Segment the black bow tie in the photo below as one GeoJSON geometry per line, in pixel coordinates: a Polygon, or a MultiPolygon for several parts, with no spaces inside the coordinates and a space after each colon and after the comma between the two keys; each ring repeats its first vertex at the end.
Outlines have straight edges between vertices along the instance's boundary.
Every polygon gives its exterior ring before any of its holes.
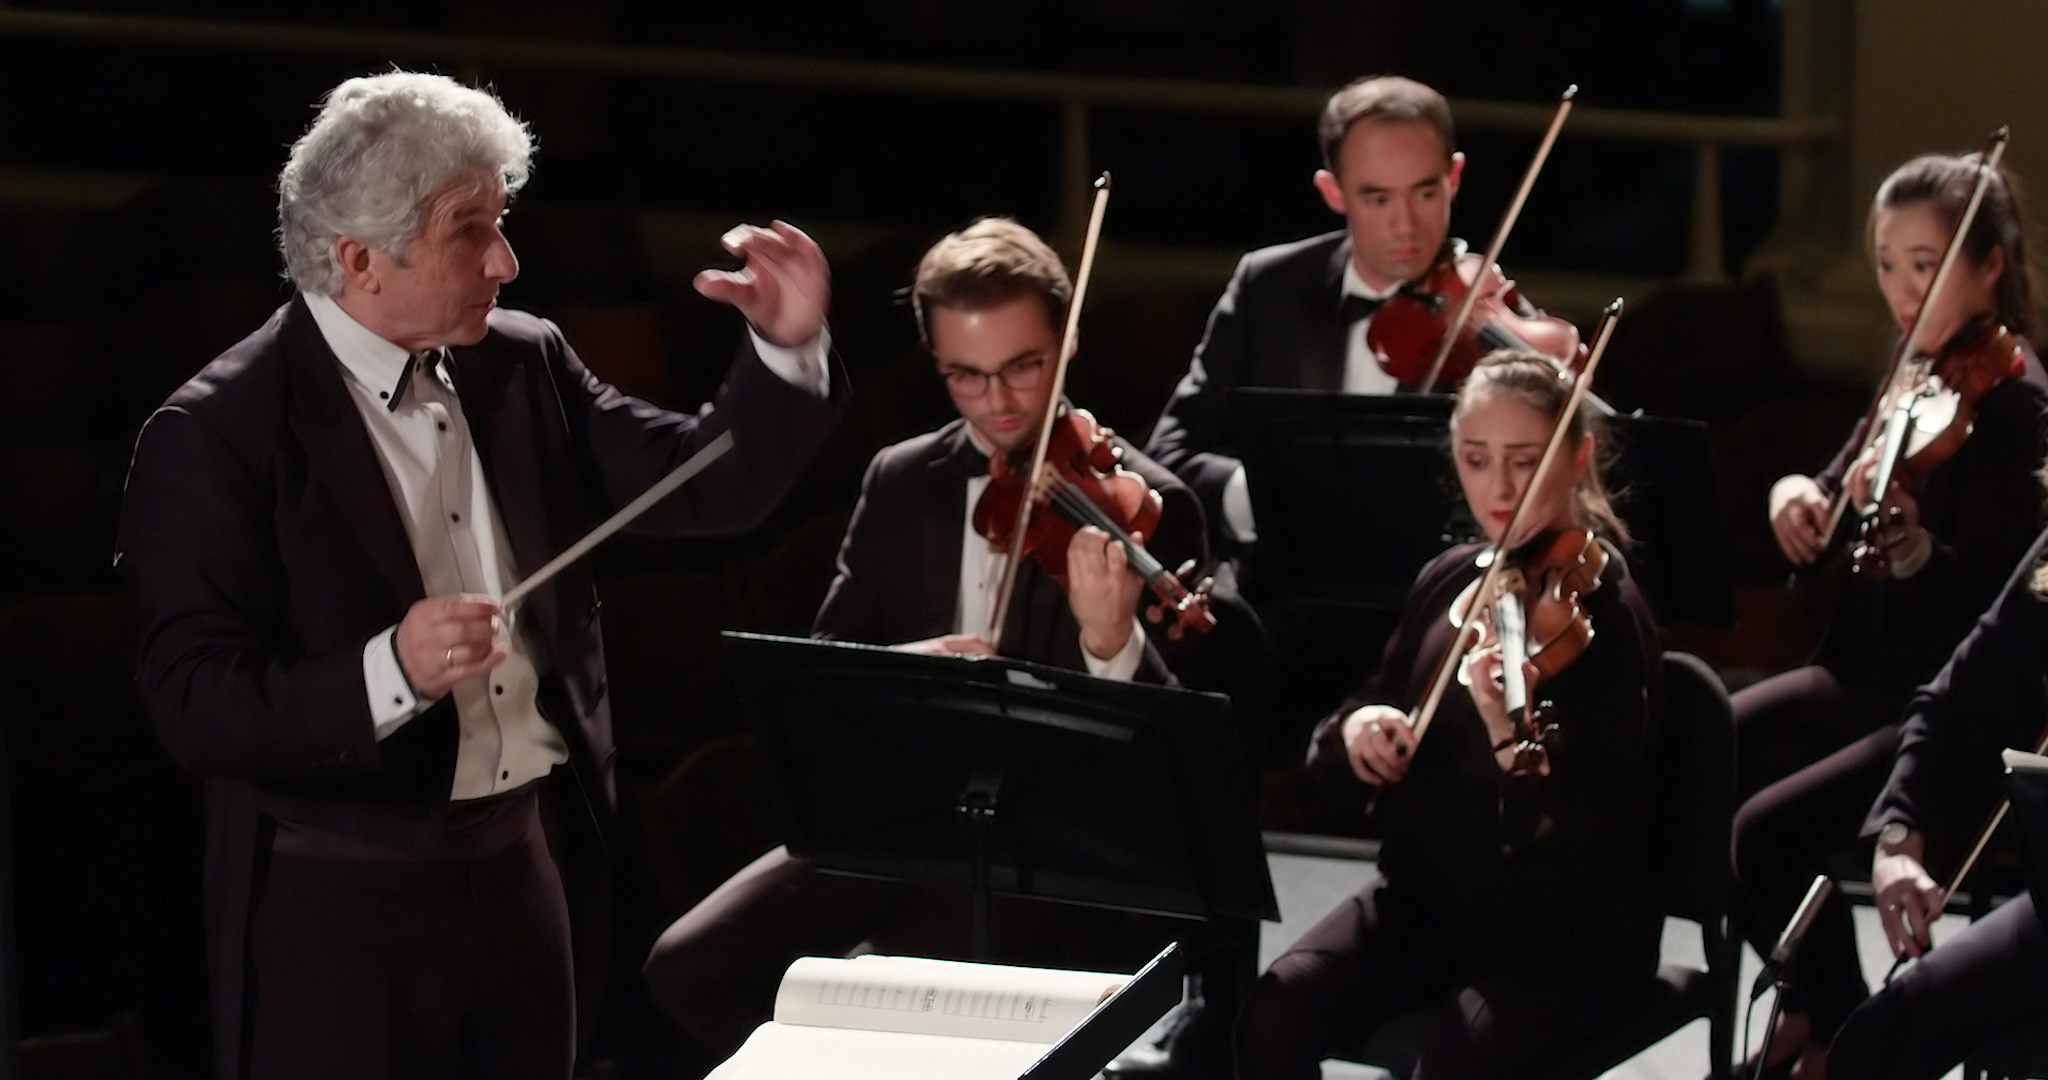
{"type": "Polygon", "coordinates": [[[963,431],[958,446],[949,457],[949,465],[958,471],[963,477],[970,478],[986,475],[989,468],[989,457],[975,443],[971,435],[963,431]]]}
{"type": "Polygon", "coordinates": [[[1340,321],[1347,326],[1371,317],[1385,302],[1385,298],[1373,299],[1349,293],[1345,293],[1340,296],[1338,311],[1340,321]]]}
{"type": "Polygon", "coordinates": [[[442,360],[443,350],[433,349],[421,354],[413,354],[408,356],[394,387],[388,398],[387,411],[395,412],[402,400],[416,370],[430,376],[442,360]]]}

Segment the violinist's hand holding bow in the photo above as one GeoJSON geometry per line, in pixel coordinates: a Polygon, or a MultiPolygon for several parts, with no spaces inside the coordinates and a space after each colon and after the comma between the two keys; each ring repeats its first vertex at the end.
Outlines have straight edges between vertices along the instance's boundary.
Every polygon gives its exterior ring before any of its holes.
{"type": "MultiPolygon", "coordinates": [[[[1510,757],[1513,746],[1523,736],[1507,712],[1504,685],[1502,681],[1503,659],[1500,648],[1495,645],[1469,651],[1464,662],[1464,682],[1468,685],[1472,699],[1485,725],[1490,745],[1496,747],[1495,754],[1497,763],[1510,757]]],[[[1533,692],[1539,673],[1534,663],[1525,659],[1523,663],[1525,683],[1533,692]]]]}
{"type": "Polygon", "coordinates": [[[1895,957],[1919,956],[1931,946],[1930,925],[1943,909],[1942,889],[1928,874],[1921,860],[1924,856],[1924,836],[1916,830],[1909,830],[1899,843],[1880,843],[1873,858],[1872,888],[1888,943],[1895,957]]]}
{"type": "Polygon", "coordinates": [[[1792,473],[1773,483],[1769,498],[1769,516],[1777,542],[1789,561],[1796,566],[1810,565],[1821,554],[1829,539],[1824,533],[1829,513],[1829,500],[1812,477],[1792,473]]]}
{"type": "Polygon", "coordinates": [[[775,345],[795,349],[816,340],[823,327],[830,296],[830,271],[822,250],[806,233],[779,219],[766,228],[743,224],[727,232],[720,240],[728,252],[746,261],[737,271],[707,270],[696,275],[695,286],[705,297],[737,307],[762,338],[775,345]]]}
{"type": "MultiPolygon", "coordinates": [[[[1083,647],[1098,660],[1109,660],[1121,652],[1136,631],[1134,615],[1144,583],[1128,566],[1128,554],[1122,544],[1094,525],[1077,529],[1069,543],[1067,561],[1069,605],[1081,630],[1083,647]]],[[[1141,533],[1132,536],[1142,544],[1141,533]]]]}
{"type": "Polygon", "coordinates": [[[1375,787],[1390,786],[1403,778],[1416,744],[1410,717],[1391,705],[1375,704],[1361,707],[1347,716],[1341,726],[1347,760],[1360,781],[1375,787]]]}

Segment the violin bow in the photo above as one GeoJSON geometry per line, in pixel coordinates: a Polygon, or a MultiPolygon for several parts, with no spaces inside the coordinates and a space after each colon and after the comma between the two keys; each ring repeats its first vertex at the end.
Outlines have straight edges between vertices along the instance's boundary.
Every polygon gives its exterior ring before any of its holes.
{"type": "Polygon", "coordinates": [[[1095,182],[1095,193],[1072,295],[1067,310],[1045,415],[1034,447],[1032,465],[1026,479],[1010,541],[1006,551],[1004,573],[991,614],[991,622],[986,637],[993,651],[999,651],[1001,635],[1012,597],[1024,538],[1028,528],[1033,502],[1044,472],[1047,450],[1064,391],[1068,363],[1076,351],[1079,316],[1092,271],[1111,185],[1109,172],[1103,172],[1095,182]]]}
{"type": "Polygon", "coordinates": [[[1522,180],[1485,253],[1472,282],[1440,341],[1436,355],[1418,391],[1426,394],[1432,390],[1441,374],[1456,340],[1473,312],[1483,284],[1496,265],[1500,253],[1571,109],[1578,87],[1574,83],[1562,93],[1556,112],[1522,180]]]}
{"type": "MultiPolygon", "coordinates": [[[[1923,316],[1944,290],[1962,246],[1980,206],[1985,192],[2009,141],[2009,127],[2001,126],[1989,136],[1980,155],[1977,178],[1971,194],[1932,280],[1918,307],[1911,327],[1902,337],[1891,358],[1864,420],[1862,442],[1850,464],[1875,442],[1885,402],[1891,397],[1905,360],[1913,355],[1923,329],[1923,316]]],[[[1840,525],[1848,504],[1848,488],[1845,471],[1843,485],[1833,496],[1823,538],[1829,543],[1840,525]]]]}
{"type": "MultiPolygon", "coordinates": [[[[2010,811],[2011,801],[2008,795],[2000,799],[1996,807],[1979,833],[1972,847],[1943,888],[1941,902],[1935,913],[1937,917],[1953,899],[2010,811]]],[[[1896,959],[1883,980],[1887,985],[1911,957],[1902,955],[1896,959]]],[[[2048,729],[2044,731],[2032,748],[2036,755],[2048,754],[2048,729]]]]}
{"type": "MultiPolygon", "coordinates": [[[[1571,422],[1590,387],[1593,376],[1624,303],[1618,297],[1604,309],[1586,365],[1574,380],[1572,391],[1555,422],[1551,435],[1502,535],[1503,540],[1517,535],[1532,504],[1534,493],[1541,489],[1557,460],[1571,422]]],[[[1478,611],[1490,598],[1506,563],[1504,548],[1496,546],[1474,593],[1474,600],[1452,643],[1436,669],[1428,694],[1411,720],[1413,738],[1418,744],[1430,725],[1462,656],[1472,645],[1479,624],[1478,611]]],[[[1569,373],[1570,368],[1560,366],[1561,372],[1569,373]]]]}

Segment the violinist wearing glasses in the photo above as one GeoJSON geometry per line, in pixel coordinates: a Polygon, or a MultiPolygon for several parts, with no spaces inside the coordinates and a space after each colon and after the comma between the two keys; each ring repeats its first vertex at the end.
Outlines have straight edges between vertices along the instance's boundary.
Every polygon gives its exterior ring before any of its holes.
{"type": "MultiPolygon", "coordinates": [[[[1062,319],[1073,289],[1061,260],[1039,237],[1015,221],[988,217],[944,238],[922,258],[911,293],[919,328],[961,417],[939,429],[884,449],[872,460],[839,554],[837,575],[814,622],[814,636],[944,654],[991,655],[999,654],[1125,680],[1168,682],[1169,669],[1140,619],[1144,586],[1125,547],[1094,526],[1079,527],[1063,542],[1065,589],[1040,562],[1021,563],[1000,636],[989,632],[1006,551],[976,529],[976,506],[998,482],[990,458],[1028,460],[1051,401],[1062,319]]],[[[878,950],[968,958],[965,896],[910,885],[822,874],[778,847],[732,878],[661,935],[645,967],[657,1004],[711,1050],[729,1054],[769,1015],[781,973],[797,957],[878,950]]],[[[1141,964],[1172,936],[1163,930],[1149,937],[1121,914],[998,900],[989,923],[997,961],[1114,970],[1141,964]]],[[[1152,533],[1137,538],[1169,566],[1207,562],[1200,509],[1186,486],[1113,436],[1125,468],[1157,492],[1160,515],[1152,533]]]]}
{"type": "MultiPolygon", "coordinates": [[[[2038,329],[2024,218],[2010,178],[1994,169],[1942,291],[1923,306],[1932,278],[1963,217],[1979,172],[1978,156],[1929,155],[1905,163],[1881,184],[1870,210],[1868,236],[1880,288],[1902,334],[1924,322],[1916,341],[1935,354],[1930,368],[1946,385],[1982,390],[1972,408],[1965,395],[1950,426],[1968,435],[1944,460],[1926,452],[1904,460],[1851,552],[1858,566],[1846,582],[1828,634],[1813,664],[1771,677],[1734,695],[1741,806],[1735,824],[1736,926],[1760,952],[1770,949],[1828,856],[1850,845],[1891,769],[1905,705],[1918,686],[1934,676],[1991,602],[2039,529],[2041,497],[2037,480],[2048,422],[2048,376],[2026,338],[2038,329]]],[[[1866,995],[1846,902],[1837,897],[1824,906],[1799,947],[1782,1015],[1762,1055],[1780,1073],[1807,1057],[1799,1075],[1813,1076],[1822,1052],[1846,1016],[1866,995]]],[[[1828,558],[1830,500],[1845,489],[1851,506],[1869,505],[1878,455],[1860,425],[1827,469],[1815,477],[1788,475],[1773,485],[1769,513],[1780,547],[1796,566],[1828,558]]]]}
{"type": "MultiPolygon", "coordinates": [[[[1259,979],[1239,1019],[1236,1052],[1240,1079],[1315,1078],[1320,1060],[1404,1011],[1438,1009],[1440,1015],[1417,1067],[1417,1076],[1543,1075],[1613,1014],[1657,967],[1661,922],[1647,831],[1653,683],[1659,656],[1649,613],[1617,545],[1627,538],[1603,488],[1589,416],[1578,410],[1546,478],[1531,480],[1569,395],[1570,383],[1554,360],[1533,353],[1497,352],[1480,361],[1462,387],[1452,420],[1451,447],[1463,491],[1488,543],[1454,547],[1421,570],[1375,676],[1318,727],[1308,755],[1309,773],[1350,802],[1373,797],[1383,842],[1378,877],[1297,940],[1259,979]],[[1472,611],[1487,626],[1508,601],[1474,604],[1481,552],[1504,546],[1512,581],[1570,580],[1579,620],[1594,631],[1570,664],[1544,677],[1551,648],[1568,658],[1578,637],[1562,634],[1524,666],[1539,719],[1512,717],[1502,684],[1503,652],[1491,631],[1461,657],[1446,659],[1472,611]],[[1426,727],[1417,728],[1440,662],[1458,665],[1426,727]],[[1514,536],[1504,536],[1525,496],[1529,503],[1514,536]]],[[[1526,609],[1533,639],[1540,620],[1538,603],[1526,609]]]]}
{"type": "MultiPolygon", "coordinates": [[[[1450,215],[1466,162],[1456,150],[1450,106],[1439,92],[1407,78],[1384,76],[1356,80],[1327,101],[1317,129],[1324,167],[1313,175],[1317,194],[1345,223],[1339,231],[1246,253],[1211,313],[1203,339],[1157,421],[1145,452],[1186,480],[1202,499],[1218,545],[1252,542],[1256,531],[1229,400],[1235,387],[1252,386],[1386,394],[1417,389],[1435,358],[1434,346],[1479,260],[1449,235],[1450,215]]],[[[1494,274],[1470,318],[1468,334],[1480,331],[1494,345],[1527,346],[1569,363],[1581,352],[1578,332],[1566,321],[1542,316],[1494,274]]],[[[1449,368],[1435,389],[1453,390],[1462,372],[1449,368]]]]}

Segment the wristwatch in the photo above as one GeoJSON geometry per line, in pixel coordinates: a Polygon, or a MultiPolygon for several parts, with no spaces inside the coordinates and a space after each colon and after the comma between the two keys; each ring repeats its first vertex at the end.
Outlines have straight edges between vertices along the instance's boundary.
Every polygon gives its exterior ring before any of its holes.
{"type": "Polygon", "coordinates": [[[1911,830],[1905,822],[1893,820],[1883,825],[1878,834],[1878,846],[1882,849],[1894,849],[1906,842],[1911,830]]]}

